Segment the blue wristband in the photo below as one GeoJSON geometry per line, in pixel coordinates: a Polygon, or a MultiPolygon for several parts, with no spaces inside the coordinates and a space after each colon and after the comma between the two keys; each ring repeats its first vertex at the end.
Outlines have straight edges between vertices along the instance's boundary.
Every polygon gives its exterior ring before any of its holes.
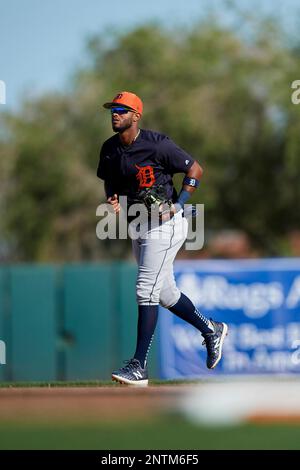
{"type": "Polygon", "coordinates": [[[183,185],[187,185],[197,188],[199,186],[200,182],[199,180],[195,178],[191,178],[187,176],[185,176],[183,181],[183,185]]]}

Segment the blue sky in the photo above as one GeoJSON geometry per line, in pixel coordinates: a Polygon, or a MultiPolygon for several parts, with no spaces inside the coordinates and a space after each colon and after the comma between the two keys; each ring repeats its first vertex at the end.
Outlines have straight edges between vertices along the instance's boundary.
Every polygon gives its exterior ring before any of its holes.
{"type": "MultiPolygon", "coordinates": [[[[225,12],[225,0],[152,0],[148,2],[140,0],[115,0],[111,2],[103,0],[0,0],[0,80],[5,81],[7,107],[16,108],[26,94],[32,95],[46,91],[67,88],[69,78],[76,67],[84,61],[84,43],[89,35],[102,32],[109,27],[128,29],[152,19],[156,19],[168,26],[179,24],[189,26],[207,10],[208,5],[212,4],[219,13],[225,12]]],[[[253,11],[275,12],[289,21],[293,21],[297,0],[288,0],[284,3],[280,0],[240,0],[238,4],[253,11]]]]}

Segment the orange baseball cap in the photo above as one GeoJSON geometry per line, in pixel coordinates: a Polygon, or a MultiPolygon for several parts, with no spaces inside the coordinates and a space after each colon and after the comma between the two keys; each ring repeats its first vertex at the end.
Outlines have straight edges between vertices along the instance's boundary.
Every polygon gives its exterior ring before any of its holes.
{"type": "Polygon", "coordinates": [[[143,110],[143,105],[142,101],[138,96],[133,93],[125,91],[119,93],[114,97],[112,102],[108,102],[103,105],[104,108],[110,108],[114,106],[118,106],[118,105],[126,107],[141,114],[142,114],[143,110]]]}

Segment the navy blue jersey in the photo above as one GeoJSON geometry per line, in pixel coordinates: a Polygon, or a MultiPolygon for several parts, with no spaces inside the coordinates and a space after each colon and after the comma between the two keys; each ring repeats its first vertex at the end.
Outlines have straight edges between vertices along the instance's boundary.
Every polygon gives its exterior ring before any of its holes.
{"type": "Polygon", "coordinates": [[[104,142],[100,152],[100,159],[97,172],[97,176],[105,181],[107,193],[108,197],[114,194],[127,196],[129,205],[135,200],[140,190],[158,184],[164,185],[169,199],[176,203],[177,197],[176,191],[173,185],[172,176],[176,173],[187,173],[195,160],[187,153],[179,147],[169,138],[165,135],[154,131],[141,129],[137,138],[129,147],[122,144],[118,134],[116,134],[104,142]]]}

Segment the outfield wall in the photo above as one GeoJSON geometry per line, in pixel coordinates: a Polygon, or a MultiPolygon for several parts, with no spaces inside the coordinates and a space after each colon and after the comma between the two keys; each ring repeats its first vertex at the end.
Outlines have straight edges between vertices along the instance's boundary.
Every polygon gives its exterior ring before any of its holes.
{"type": "MultiPolygon", "coordinates": [[[[0,340],[4,341],[6,346],[6,364],[0,364],[0,381],[33,381],[110,379],[111,370],[121,365],[123,360],[131,357],[135,348],[137,310],[135,300],[135,288],[136,266],[128,263],[104,264],[73,264],[61,266],[39,265],[22,265],[0,268],[0,340]]],[[[150,366],[152,376],[157,376],[156,342],[151,355],[150,366]]]]}
{"type": "MultiPolygon", "coordinates": [[[[0,269],[0,381],[104,380],[109,379],[112,370],[122,365],[122,360],[131,358],[135,348],[137,311],[135,296],[136,265],[129,263],[111,263],[91,264],[45,265],[28,265],[8,266],[0,269]]],[[[223,360],[213,372],[206,369],[206,352],[201,334],[192,327],[161,307],[156,337],[150,355],[150,378],[181,379],[242,374],[300,374],[300,259],[275,259],[270,260],[211,260],[179,261],[175,263],[175,276],[179,287],[205,315],[229,324],[229,335],[225,342],[223,360]]]]}

